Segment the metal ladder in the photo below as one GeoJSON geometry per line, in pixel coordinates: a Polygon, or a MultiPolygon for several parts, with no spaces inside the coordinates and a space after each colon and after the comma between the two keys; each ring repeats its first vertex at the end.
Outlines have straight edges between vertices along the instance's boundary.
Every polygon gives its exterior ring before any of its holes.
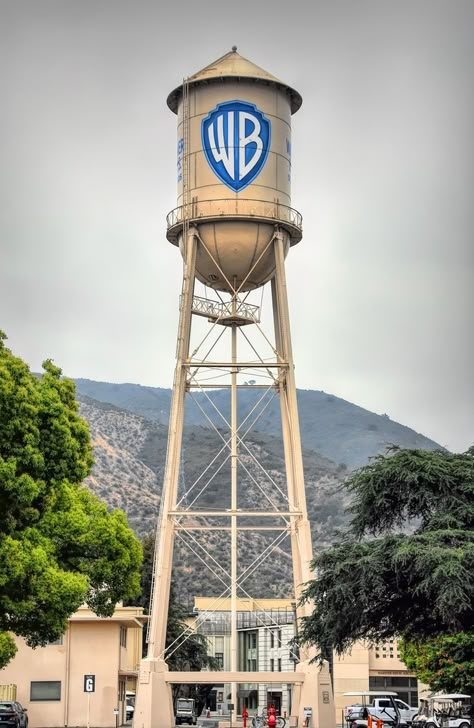
{"type": "Polygon", "coordinates": [[[189,79],[184,78],[182,88],[182,120],[183,126],[182,130],[183,136],[183,187],[182,194],[183,216],[183,241],[187,241],[187,235],[190,215],[189,206],[190,200],[189,196],[190,188],[190,126],[189,79]]]}
{"type": "MultiPolygon", "coordinates": [[[[157,552],[157,548],[160,542],[162,513],[163,509],[163,498],[161,498],[160,507],[155,536],[154,551],[152,572],[149,608],[148,613],[151,617],[153,607],[156,570],[157,552]]],[[[151,627],[151,619],[148,619],[146,633],[146,643],[149,644],[151,627]]]]}

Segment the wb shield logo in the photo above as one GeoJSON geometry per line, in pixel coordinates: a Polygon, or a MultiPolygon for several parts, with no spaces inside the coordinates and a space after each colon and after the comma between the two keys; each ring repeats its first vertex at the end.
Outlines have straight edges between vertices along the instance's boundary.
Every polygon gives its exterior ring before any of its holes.
{"type": "Polygon", "coordinates": [[[270,147],[271,123],[252,103],[235,100],[219,104],[203,121],[201,129],[203,149],[209,164],[219,179],[232,190],[239,192],[246,187],[258,176],[266,161],[270,147]]]}

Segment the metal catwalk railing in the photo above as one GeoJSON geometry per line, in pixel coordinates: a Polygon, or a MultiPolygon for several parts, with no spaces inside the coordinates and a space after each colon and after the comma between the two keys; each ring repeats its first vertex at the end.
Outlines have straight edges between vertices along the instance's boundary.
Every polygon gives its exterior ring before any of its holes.
{"type": "MultiPolygon", "coordinates": [[[[207,219],[226,218],[246,218],[250,220],[254,218],[274,223],[287,224],[292,231],[292,238],[301,239],[302,227],[302,215],[296,210],[284,204],[274,201],[266,201],[242,198],[223,198],[225,199],[201,200],[194,199],[172,210],[167,216],[167,222],[168,238],[172,237],[173,228],[180,228],[185,221],[203,222],[207,219]]],[[[183,198],[186,197],[186,191],[183,186],[183,198]]],[[[183,159],[185,164],[190,161],[183,159]]],[[[183,154],[186,155],[186,148],[183,154]]]]}
{"type": "Polygon", "coordinates": [[[249,320],[255,323],[259,322],[260,310],[259,306],[254,305],[244,302],[238,302],[235,309],[235,315],[233,312],[233,306],[231,301],[227,302],[222,302],[196,296],[194,296],[192,306],[193,314],[204,316],[213,319],[225,319],[233,315],[249,320]]]}

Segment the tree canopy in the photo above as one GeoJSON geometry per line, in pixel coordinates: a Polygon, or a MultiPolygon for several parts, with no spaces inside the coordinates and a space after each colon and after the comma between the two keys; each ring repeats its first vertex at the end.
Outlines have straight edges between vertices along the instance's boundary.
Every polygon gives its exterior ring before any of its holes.
{"type": "Polygon", "coordinates": [[[415,645],[432,638],[473,632],[474,565],[474,451],[457,454],[441,451],[401,450],[393,447],[387,454],[375,457],[371,463],[352,474],[346,484],[353,496],[351,523],[342,541],[315,557],[312,564],[317,577],[305,585],[302,600],[314,603],[314,613],[302,621],[299,637],[301,641],[319,646],[322,651],[330,644],[339,654],[349,649],[357,639],[373,643],[398,636],[415,645]]]}
{"type": "Polygon", "coordinates": [[[440,693],[445,692],[450,693],[459,692],[474,695],[474,631],[469,633],[463,632],[410,642],[402,640],[399,646],[401,657],[408,669],[414,671],[421,681],[429,685],[432,690],[440,693]]]}
{"type": "Polygon", "coordinates": [[[30,646],[37,646],[58,638],[65,630],[68,618],[82,603],[86,603],[100,616],[111,616],[117,602],[138,595],[140,586],[141,545],[130,528],[122,511],[110,510],[82,484],[93,465],[89,428],[79,415],[73,380],[61,377],[61,370],[48,360],[43,363],[43,376],[35,376],[24,362],[6,347],[4,333],[0,334],[0,669],[15,655],[15,644],[8,632],[23,636],[30,646]]]}

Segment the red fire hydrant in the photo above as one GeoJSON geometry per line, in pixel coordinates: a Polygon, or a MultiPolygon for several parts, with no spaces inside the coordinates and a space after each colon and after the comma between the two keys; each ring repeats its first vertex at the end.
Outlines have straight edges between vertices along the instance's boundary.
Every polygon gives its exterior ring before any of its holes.
{"type": "Polygon", "coordinates": [[[242,713],[243,723],[243,728],[245,728],[247,727],[247,723],[248,713],[246,706],[244,706],[243,709],[242,713]]]}
{"type": "Polygon", "coordinates": [[[268,728],[276,728],[276,710],[275,706],[272,704],[268,707],[267,716],[268,714],[267,722],[268,728]]]}

